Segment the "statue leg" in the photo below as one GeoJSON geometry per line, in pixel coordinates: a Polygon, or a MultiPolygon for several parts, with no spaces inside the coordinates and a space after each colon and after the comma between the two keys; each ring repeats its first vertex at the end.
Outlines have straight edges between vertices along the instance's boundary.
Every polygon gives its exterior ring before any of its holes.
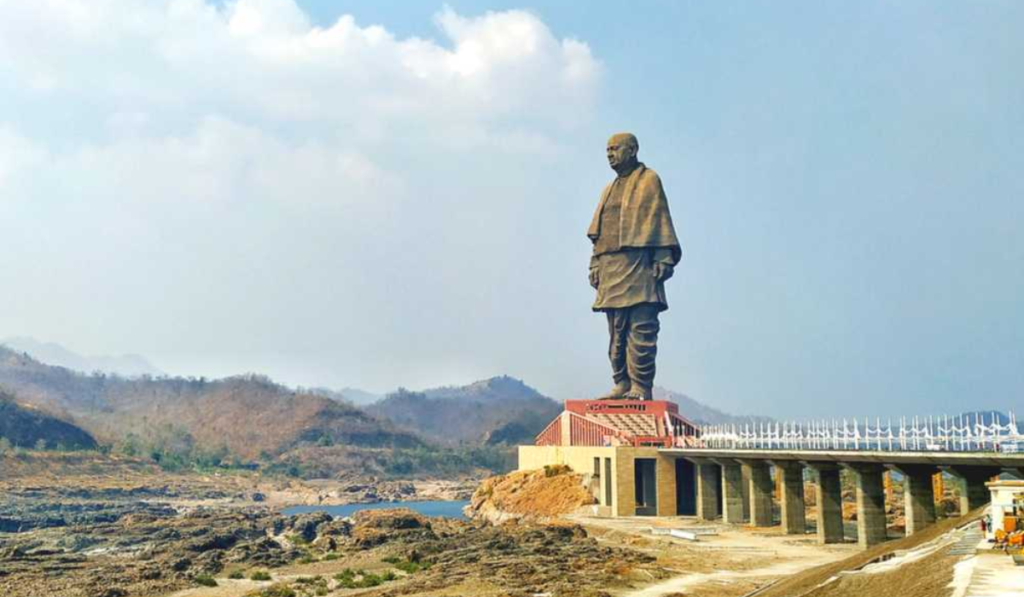
{"type": "Polygon", "coordinates": [[[609,358],[612,370],[612,375],[615,386],[604,398],[609,399],[620,399],[630,388],[630,382],[627,369],[627,348],[629,325],[629,309],[611,309],[605,312],[608,320],[609,336],[609,358]]]}
{"type": "Polygon", "coordinates": [[[628,372],[632,387],[626,397],[636,399],[651,400],[656,368],[655,364],[657,351],[657,337],[660,330],[657,307],[653,304],[645,303],[631,307],[626,356],[628,372]]]}

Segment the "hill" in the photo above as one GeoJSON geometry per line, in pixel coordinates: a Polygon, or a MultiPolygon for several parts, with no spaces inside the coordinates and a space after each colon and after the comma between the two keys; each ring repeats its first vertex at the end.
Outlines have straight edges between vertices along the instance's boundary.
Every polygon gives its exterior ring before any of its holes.
{"type": "Polygon", "coordinates": [[[6,439],[12,446],[31,448],[38,447],[41,441],[47,448],[80,449],[93,449],[97,447],[95,439],[85,431],[69,422],[61,420],[37,409],[17,403],[11,394],[0,391],[0,438],[6,439]]]}
{"type": "Polygon", "coordinates": [[[390,420],[402,428],[417,432],[425,437],[446,445],[512,445],[532,442],[534,437],[563,409],[561,404],[541,394],[521,381],[504,375],[460,387],[444,387],[418,392],[402,389],[367,407],[367,411],[390,420]]]}
{"type": "Polygon", "coordinates": [[[341,390],[334,390],[327,388],[320,387],[310,388],[310,393],[321,395],[334,400],[346,402],[361,407],[369,405],[380,400],[383,396],[355,388],[350,388],[346,387],[341,390]]]}
{"type": "Polygon", "coordinates": [[[401,431],[353,406],[321,396],[294,391],[260,376],[250,375],[219,380],[141,377],[132,379],[102,374],[89,375],[41,363],[26,354],[0,347],[0,387],[13,392],[24,402],[73,420],[101,441],[136,443],[159,451],[190,452],[196,449],[248,459],[277,455],[304,444],[345,445],[374,448],[414,448],[424,443],[412,434],[401,431]]]}
{"type": "Polygon", "coordinates": [[[83,356],[55,343],[41,342],[33,338],[22,337],[4,339],[0,344],[18,352],[26,353],[43,363],[83,372],[92,372],[96,371],[130,377],[145,375],[157,376],[164,374],[140,355],[129,354],[116,356],[83,356]]]}
{"type": "Polygon", "coordinates": [[[735,424],[765,422],[772,421],[770,417],[754,416],[739,416],[729,414],[699,402],[684,394],[675,392],[661,387],[654,387],[654,399],[674,402],[679,406],[680,414],[697,423],[710,425],[723,424],[735,424]]]}

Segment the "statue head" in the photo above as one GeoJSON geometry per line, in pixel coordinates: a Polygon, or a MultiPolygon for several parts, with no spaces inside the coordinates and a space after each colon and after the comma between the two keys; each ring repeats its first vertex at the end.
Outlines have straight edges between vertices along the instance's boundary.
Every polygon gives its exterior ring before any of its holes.
{"type": "Polygon", "coordinates": [[[607,157],[610,167],[618,172],[630,169],[636,164],[639,147],[638,142],[635,136],[630,133],[620,133],[612,135],[607,144],[607,157]]]}

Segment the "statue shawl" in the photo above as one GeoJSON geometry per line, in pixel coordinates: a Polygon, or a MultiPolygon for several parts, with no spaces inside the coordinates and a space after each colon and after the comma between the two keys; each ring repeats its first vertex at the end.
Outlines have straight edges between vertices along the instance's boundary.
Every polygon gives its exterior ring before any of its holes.
{"type": "MultiPolygon", "coordinates": [[[[666,196],[660,178],[656,172],[640,163],[634,171],[628,175],[624,186],[620,217],[620,246],[638,248],[671,248],[674,263],[678,263],[681,256],[681,248],[675,233],[666,196]]],[[[613,183],[608,183],[603,192],[587,234],[590,239],[595,242],[599,235],[601,215],[613,183]]]]}

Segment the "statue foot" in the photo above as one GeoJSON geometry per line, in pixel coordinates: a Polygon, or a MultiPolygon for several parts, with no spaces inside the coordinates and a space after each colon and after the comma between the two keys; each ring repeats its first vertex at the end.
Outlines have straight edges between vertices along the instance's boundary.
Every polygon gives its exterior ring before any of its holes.
{"type": "Polygon", "coordinates": [[[648,401],[653,399],[651,388],[645,388],[634,384],[624,395],[623,398],[631,400],[646,400],[648,401]]]}
{"type": "Polygon", "coordinates": [[[602,400],[617,400],[624,399],[626,395],[630,390],[630,384],[626,382],[617,384],[609,393],[600,398],[602,400]]]}

